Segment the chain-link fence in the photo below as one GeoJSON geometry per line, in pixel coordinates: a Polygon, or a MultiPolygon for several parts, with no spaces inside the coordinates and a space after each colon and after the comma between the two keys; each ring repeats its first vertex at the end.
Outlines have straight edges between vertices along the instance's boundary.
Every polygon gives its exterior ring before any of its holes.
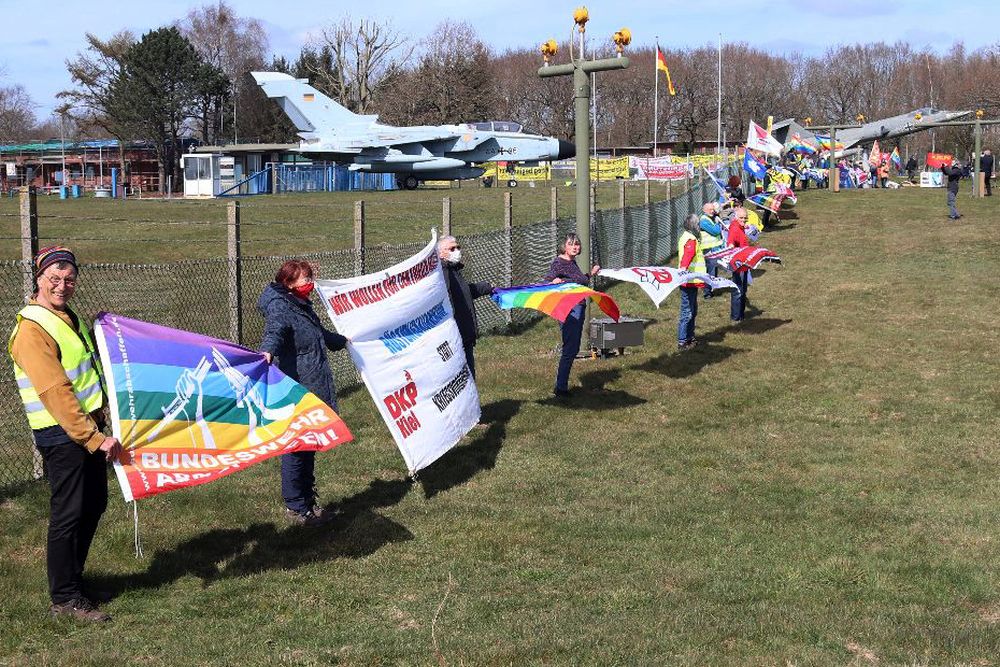
{"type": "MultiPolygon", "coordinates": [[[[238,261],[225,258],[158,264],[86,264],[81,267],[82,280],[73,301],[74,310],[89,321],[101,310],[224,339],[234,339],[234,318],[238,319],[243,344],[253,348],[261,342],[264,320],[257,311],[255,300],[288,256],[239,256],[238,261]],[[233,311],[231,293],[237,283],[241,296],[233,311]]],[[[698,210],[704,197],[714,198],[713,186],[700,180],[668,200],[624,208],[596,211],[591,215],[593,260],[607,268],[660,263],[675,254],[678,231],[685,215],[698,210]]],[[[466,259],[465,277],[471,281],[485,280],[499,287],[537,282],[547,271],[559,240],[576,228],[575,218],[563,218],[469,235],[459,235],[466,259]]],[[[32,438],[9,366],[0,379],[0,488],[33,478],[32,438]]],[[[393,245],[380,245],[318,253],[299,253],[294,257],[316,263],[320,277],[332,279],[354,276],[362,265],[366,273],[382,270],[415,254],[424,242],[393,245]]],[[[21,261],[0,262],[0,306],[8,324],[23,303],[23,279],[31,265],[21,261]]],[[[524,324],[542,316],[533,310],[501,311],[488,299],[478,299],[475,305],[482,335],[505,330],[512,324],[524,324]]],[[[339,388],[360,384],[360,377],[344,351],[331,354],[331,364],[339,388]]]]}

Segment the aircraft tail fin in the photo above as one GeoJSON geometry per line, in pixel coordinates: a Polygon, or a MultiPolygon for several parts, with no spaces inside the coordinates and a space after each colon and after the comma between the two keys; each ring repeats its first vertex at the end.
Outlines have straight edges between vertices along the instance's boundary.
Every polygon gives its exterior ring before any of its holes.
{"type": "Polygon", "coordinates": [[[314,139],[321,135],[349,135],[369,127],[377,121],[377,116],[355,114],[310,85],[306,79],[297,79],[287,74],[279,72],[251,72],[255,81],[269,98],[275,99],[294,125],[303,139],[314,139]]]}

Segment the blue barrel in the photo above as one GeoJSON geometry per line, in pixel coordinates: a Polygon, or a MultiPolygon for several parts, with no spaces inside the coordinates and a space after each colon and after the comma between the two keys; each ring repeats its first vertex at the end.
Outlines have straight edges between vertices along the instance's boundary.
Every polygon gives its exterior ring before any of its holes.
{"type": "Polygon", "coordinates": [[[118,174],[119,170],[116,166],[111,169],[111,197],[117,199],[118,195],[118,174]]]}
{"type": "Polygon", "coordinates": [[[68,187],[64,185],[60,185],[62,186],[59,186],[59,195],[60,199],[67,199],[68,195],[68,187]]]}
{"type": "Polygon", "coordinates": [[[71,186],[71,194],[72,198],[80,198],[81,194],[81,187],[78,183],[71,186]]]}

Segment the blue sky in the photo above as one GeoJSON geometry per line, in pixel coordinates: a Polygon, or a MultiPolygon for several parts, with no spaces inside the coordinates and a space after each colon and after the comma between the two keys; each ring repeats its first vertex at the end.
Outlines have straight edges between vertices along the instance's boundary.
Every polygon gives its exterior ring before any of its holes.
{"type": "MultiPolygon", "coordinates": [[[[617,0],[585,1],[591,12],[590,35],[610,35],[620,27],[630,27],[636,44],[649,44],[658,36],[662,45],[691,46],[714,42],[721,30],[724,40],[752,42],[769,51],[816,55],[832,44],[877,41],[904,41],[919,49],[947,50],[955,41],[963,41],[969,50],[1000,42],[1000,0],[816,0],[772,0],[766,3],[714,0],[617,0]]],[[[570,33],[572,9],[582,2],[506,0],[502,2],[426,0],[351,2],[340,0],[296,0],[292,3],[269,0],[229,0],[239,14],[260,19],[268,30],[272,52],[294,57],[311,32],[348,14],[390,19],[399,30],[418,40],[444,19],[466,21],[475,28],[483,40],[500,50],[509,47],[533,46],[550,37],[564,38],[570,33]]],[[[4,35],[0,53],[0,85],[23,84],[35,102],[39,118],[46,118],[56,105],[55,92],[70,86],[64,63],[84,47],[83,34],[88,31],[104,38],[125,27],[137,34],[182,18],[190,8],[207,4],[199,1],[129,2],[118,0],[90,0],[86,3],[40,3],[21,0],[0,0],[0,16],[4,16],[4,35]]]]}

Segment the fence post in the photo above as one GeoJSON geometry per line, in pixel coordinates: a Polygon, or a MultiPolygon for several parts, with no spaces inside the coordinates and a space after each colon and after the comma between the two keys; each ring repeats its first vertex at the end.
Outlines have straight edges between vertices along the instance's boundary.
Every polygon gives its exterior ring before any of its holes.
{"type": "Polygon", "coordinates": [[[229,266],[228,277],[228,286],[230,319],[230,327],[229,336],[231,340],[241,345],[243,344],[242,283],[242,258],[240,220],[240,201],[233,200],[228,203],[227,228],[227,257],[229,266]]]}
{"type": "MultiPolygon", "coordinates": [[[[512,240],[513,212],[512,193],[504,192],[504,235],[505,255],[504,278],[504,284],[507,288],[513,286],[513,271],[512,240]]],[[[512,322],[511,310],[504,310],[505,318],[508,325],[512,322]]]]}
{"type": "Polygon", "coordinates": [[[354,272],[357,277],[366,273],[365,248],[365,225],[366,221],[365,206],[364,200],[355,201],[354,212],[354,238],[355,260],[354,272]]]}
{"type": "Polygon", "coordinates": [[[558,188],[554,186],[551,188],[550,205],[550,216],[551,250],[557,248],[559,240],[558,235],[558,188]]]}
{"type": "Polygon", "coordinates": [[[648,206],[650,204],[651,200],[650,186],[650,182],[648,179],[644,181],[644,204],[648,206]]]}
{"type": "Polygon", "coordinates": [[[23,279],[23,294],[25,304],[29,301],[34,292],[33,263],[34,258],[38,251],[38,232],[37,195],[34,187],[22,187],[19,194],[20,217],[21,251],[23,279]]]}
{"type": "Polygon", "coordinates": [[[270,171],[270,190],[271,194],[278,194],[278,164],[273,163],[269,165],[270,171]]]}
{"type": "Polygon", "coordinates": [[[626,208],[626,182],[627,181],[623,180],[618,181],[619,189],[619,208],[623,210],[626,208]]]}
{"type": "Polygon", "coordinates": [[[442,222],[442,236],[448,236],[452,235],[452,224],[451,201],[451,197],[443,197],[442,222]]]}
{"type": "MultiPolygon", "coordinates": [[[[28,303],[34,292],[34,279],[33,260],[38,251],[38,224],[36,192],[34,186],[22,187],[19,194],[21,249],[24,304],[28,303]]],[[[43,460],[38,449],[32,446],[32,475],[35,480],[41,479],[44,474],[43,460]]]]}

